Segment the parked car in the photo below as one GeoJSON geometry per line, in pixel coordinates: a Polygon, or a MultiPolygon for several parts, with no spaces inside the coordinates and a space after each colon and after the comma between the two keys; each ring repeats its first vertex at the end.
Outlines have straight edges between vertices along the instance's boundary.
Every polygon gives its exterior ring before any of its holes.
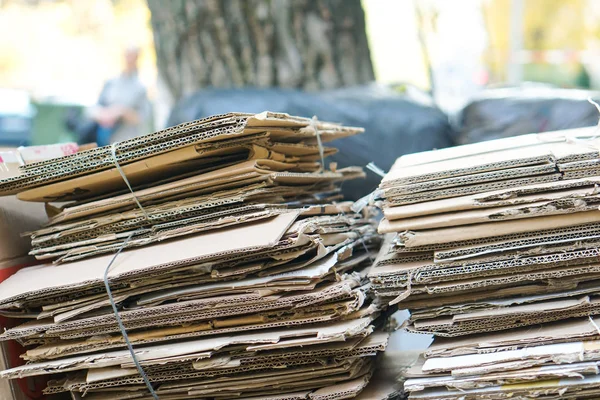
{"type": "Polygon", "coordinates": [[[23,146],[30,145],[32,141],[32,133],[33,121],[36,111],[27,92],[21,90],[0,88],[0,146],[23,146]]]}

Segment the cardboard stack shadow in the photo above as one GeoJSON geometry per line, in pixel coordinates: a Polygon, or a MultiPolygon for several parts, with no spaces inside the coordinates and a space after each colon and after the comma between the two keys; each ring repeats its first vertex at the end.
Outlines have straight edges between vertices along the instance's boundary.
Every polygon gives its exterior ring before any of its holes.
{"type": "MultiPolygon", "coordinates": [[[[1,334],[1,340],[16,340],[29,347],[22,357],[29,363],[0,373],[3,378],[53,374],[46,392],[52,394],[70,392],[74,399],[152,399],[128,351],[105,289],[104,274],[117,249],[128,249],[117,256],[108,272],[107,279],[136,356],[161,400],[246,398],[259,399],[340,399],[358,396],[372,377],[375,355],[386,348],[387,334],[377,329],[381,305],[370,298],[367,270],[381,243],[368,208],[359,214],[352,212],[349,203],[339,202],[339,184],[363,175],[361,168],[323,170],[322,159],[337,150],[321,145],[337,138],[360,133],[362,129],[267,112],[260,114],[227,114],[185,124],[114,145],[22,167],[16,175],[0,182],[0,190],[28,201],[62,202],[60,206],[46,205],[51,218],[47,227],[31,233],[34,256],[54,263],[21,270],[0,285],[0,315],[30,320],[1,334]]],[[[366,392],[394,395],[395,388],[376,387],[366,392]]]]}
{"type": "Polygon", "coordinates": [[[388,235],[369,276],[375,292],[383,301],[411,310],[408,331],[435,334],[435,339],[421,363],[405,374],[405,389],[412,399],[489,399],[520,398],[563,399],[596,397],[600,392],[599,357],[600,329],[594,319],[600,312],[600,192],[600,157],[596,127],[496,140],[400,157],[382,181],[380,191],[385,218],[380,222],[379,231],[388,235]]]}

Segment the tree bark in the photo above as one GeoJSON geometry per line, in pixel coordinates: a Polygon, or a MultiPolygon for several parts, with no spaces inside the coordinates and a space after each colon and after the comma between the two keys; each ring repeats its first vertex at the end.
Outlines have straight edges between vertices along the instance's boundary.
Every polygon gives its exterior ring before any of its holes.
{"type": "Polygon", "coordinates": [[[365,83],[374,80],[374,76],[365,29],[364,14],[360,0],[149,0],[159,74],[174,101],[205,87],[279,87],[311,90],[328,89],[365,83]]]}

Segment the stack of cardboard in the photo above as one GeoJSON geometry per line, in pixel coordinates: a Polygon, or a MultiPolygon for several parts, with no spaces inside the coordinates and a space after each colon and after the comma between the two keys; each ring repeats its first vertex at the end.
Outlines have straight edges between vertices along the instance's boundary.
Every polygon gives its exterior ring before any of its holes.
{"type": "Polygon", "coordinates": [[[376,293],[387,301],[412,311],[408,327],[411,332],[435,334],[436,340],[425,354],[426,360],[407,373],[406,389],[414,399],[536,398],[545,399],[596,398],[600,390],[598,342],[600,329],[592,317],[600,313],[600,196],[598,190],[600,183],[600,142],[596,138],[596,128],[510,138],[401,157],[383,180],[381,186],[385,219],[379,225],[380,232],[388,234],[377,260],[369,275],[376,293]]]}
{"type": "Polygon", "coordinates": [[[70,392],[75,399],[152,399],[129,350],[105,288],[108,283],[136,357],[160,399],[338,399],[355,397],[365,388],[372,374],[376,353],[385,349],[388,334],[375,330],[381,307],[368,296],[369,282],[365,273],[381,242],[367,209],[361,214],[352,212],[348,203],[331,203],[339,198],[338,182],[363,175],[359,168],[322,171],[322,158],[336,151],[320,144],[362,130],[280,114],[265,113],[257,115],[230,114],[190,123],[118,144],[20,168],[19,174],[0,182],[1,189],[30,201],[70,201],[60,207],[47,206],[51,216],[48,227],[31,232],[34,256],[54,260],[54,264],[23,269],[0,285],[0,315],[31,319],[1,334],[3,340],[15,339],[29,347],[22,357],[29,363],[0,373],[5,378],[54,374],[45,392],[52,394],[70,392]],[[115,250],[130,248],[114,258],[115,250]]]}
{"type": "Polygon", "coordinates": [[[125,247],[138,247],[174,237],[266,218],[285,211],[286,204],[294,200],[297,204],[326,202],[339,197],[335,183],[362,176],[363,172],[357,168],[322,171],[321,159],[337,150],[319,144],[358,133],[363,130],[279,114],[264,113],[258,115],[228,114],[186,124],[110,146],[77,153],[69,156],[22,166],[17,174],[0,181],[0,191],[5,194],[18,193],[19,200],[68,203],[59,207],[47,207],[52,218],[46,228],[32,232],[33,255],[41,259],[75,260],[95,255],[114,252],[130,237],[125,247]]]}

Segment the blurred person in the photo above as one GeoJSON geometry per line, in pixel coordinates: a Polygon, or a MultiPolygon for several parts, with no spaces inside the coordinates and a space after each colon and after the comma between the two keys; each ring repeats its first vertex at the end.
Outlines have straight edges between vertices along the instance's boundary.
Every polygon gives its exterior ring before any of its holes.
{"type": "Polygon", "coordinates": [[[99,97],[98,103],[89,111],[89,115],[96,124],[95,139],[100,147],[108,144],[125,140],[141,135],[148,119],[149,104],[147,96],[146,89],[139,79],[137,66],[140,50],[137,46],[130,46],[124,51],[125,66],[123,72],[118,76],[106,82],[99,97]]]}

